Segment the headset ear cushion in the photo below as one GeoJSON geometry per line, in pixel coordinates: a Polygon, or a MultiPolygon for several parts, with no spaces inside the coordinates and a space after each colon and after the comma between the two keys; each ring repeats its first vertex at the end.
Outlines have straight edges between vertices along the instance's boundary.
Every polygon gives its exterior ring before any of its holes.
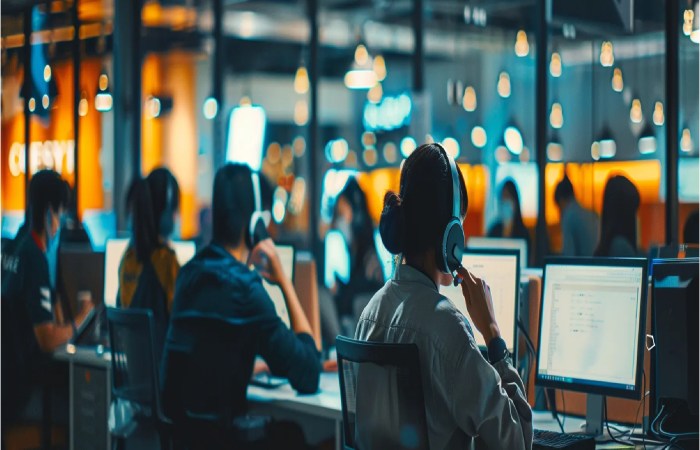
{"type": "Polygon", "coordinates": [[[452,273],[460,266],[464,248],[464,235],[461,223],[458,219],[453,218],[446,227],[441,248],[441,256],[439,261],[441,269],[444,273],[452,273]]]}

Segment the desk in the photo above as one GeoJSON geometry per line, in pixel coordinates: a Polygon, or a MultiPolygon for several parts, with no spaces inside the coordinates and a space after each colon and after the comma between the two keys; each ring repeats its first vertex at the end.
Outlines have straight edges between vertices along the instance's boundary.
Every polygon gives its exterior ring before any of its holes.
{"type": "MultiPolygon", "coordinates": [[[[322,373],[319,393],[311,395],[301,395],[297,393],[287,384],[276,389],[267,389],[249,385],[248,392],[248,400],[253,411],[259,411],[277,418],[295,420],[303,422],[306,417],[323,421],[327,423],[332,423],[335,431],[334,437],[336,450],[342,449],[342,411],[338,375],[334,373],[322,373]]],[[[533,411],[533,424],[534,428],[552,431],[560,431],[558,424],[549,411],[533,411]]],[[[560,416],[564,421],[565,431],[570,433],[581,432],[580,426],[585,419],[578,417],[566,417],[560,416]]],[[[596,445],[598,449],[619,448],[614,443],[596,445]]],[[[647,444],[647,449],[661,448],[647,444]]],[[[309,436],[309,430],[305,429],[308,440],[309,436]]]]}
{"type": "Polygon", "coordinates": [[[69,436],[70,450],[81,450],[110,449],[110,439],[108,427],[109,408],[111,400],[111,354],[107,352],[97,352],[95,347],[77,347],[69,344],[56,350],[53,355],[56,360],[68,362],[69,366],[69,436]]]}

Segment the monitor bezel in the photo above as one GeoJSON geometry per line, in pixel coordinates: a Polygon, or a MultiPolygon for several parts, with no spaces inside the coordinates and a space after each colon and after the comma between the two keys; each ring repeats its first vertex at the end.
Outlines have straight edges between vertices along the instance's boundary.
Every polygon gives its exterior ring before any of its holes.
{"type": "Polygon", "coordinates": [[[642,391],[641,381],[644,363],[644,348],[647,313],[648,277],[647,272],[648,263],[646,258],[588,258],[566,257],[547,257],[545,261],[543,273],[538,327],[538,335],[535,374],[535,385],[549,388],[553,388],[590,394],[630,399],[639,399],[642,391]],[[640,307],[640,314],[638,326],[637,361],[635,372],[634,389],[630,390],[606,386],[599,386],[579,381],[571,383],[540,378],[540,347],[542,336],[542,324],[544,312],[544,300],[546,287],[547,267],[550,265],[585,266],[599,266],[620,267],[641,268],[642,272],[640,307]]]}
{"type": "MultiPolygon", "coordinates": [[[[503,256],[514,256],[516,260],[515,291],[514,317],[513,338],[513,347],[512,354],[514,361],[517,359],[518,351],[518,325],[520,302],[520,279],[521,265],[520,251],[515,249],[495,249],[485,248],[481,249],[465,248],[463,252],[463,256],[468,255],[503,256]]],[[[480,345],[480,348],[485,349],[486,347],[480,345]]]]}

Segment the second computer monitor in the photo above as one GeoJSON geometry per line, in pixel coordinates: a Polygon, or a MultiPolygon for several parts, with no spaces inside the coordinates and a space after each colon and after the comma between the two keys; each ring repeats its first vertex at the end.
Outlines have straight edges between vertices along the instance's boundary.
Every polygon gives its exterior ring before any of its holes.
{"type": "Polygon", "coordinates": [[[525,269],[528,264],[528,258],[527,243],[524,239],[504,238],[480,237],[470,237],[467,242],[467,249],[473,250],[490,249],[499,249],[518,250],[520,253],[520,265],[521,269],[525,269]]]}
{"type": "Polygon", "coordinates": [[[547,260],[544,272],[539,331],[539,345],[537,359],[537,385],[626,398],[640,398],[646,305],[647,267],[646,259],[577,258],[556,258],[547,260]]]}
{"type": "MultiPolygon", "coordinates": [[[[496,319],[507,347],[511,353],[515,353],[517,349],[517,320],[519,285],[519,252],[514,250],[484,249],[476,251],[467,250],[464,254],[462,260],[462,266],[472,273],[486,282],[490,288],[496,319]]],[[[440,292],[446,297],[468,318],[466,302],[460,286],[441,287],[440,292]]],[[[473,329],[475,339],[478,345],[485,348],[486,344],[482,336],[477,330],[473,329]]]]}
{"type": "MultiPolygon", "coordinates": [[[[263,285],[274,305],[277,315],[288,328],[291,328],[291,322],[285,298],[280,287],[272,284],[263,279],[263,285]]],[[[294,272],[295,250],[293,246],[287,245],[276,245],[276,249],[285,275],[293,282],[294,277],[294,272]]]]}

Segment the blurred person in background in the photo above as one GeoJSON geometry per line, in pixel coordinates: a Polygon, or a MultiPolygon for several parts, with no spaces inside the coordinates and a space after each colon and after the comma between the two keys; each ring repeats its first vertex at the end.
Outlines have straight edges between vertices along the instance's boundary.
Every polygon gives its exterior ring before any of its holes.
{"type": "Polygon", "coordinates": [[[524,223],[522,215],[518,191],[514,181],[509,178],[502,186],[499,197],[498,212],[498,220],[488,231],[488,237],[519,239],[526,240],[528,255],[532,255],[531,249],[529,232],[524,223]]]}
{"type": "Polygon", "coordinates": [[[683,238],[683,243],[688,244],[693,244],[697,245],[700,239],[699,214],[697,209],[688,216],[684,225],[683,238]]]}
{"type": "Polygon", "coordinates": [[[580,206],[576,199],[572,183],[566,174],[555,189],[554,198],[561,215],[561,226],[563,243],[561,256],[569,256],[592,257],[598,241],[599,224],[598,217],[595,213],[580,206]]]}
{"type": "Polygon", "coordinates": [[[176,280],[180,267],[175,252],[169,245],[168,241],[175,229],[175,218],[179,205],[180,190],[177,181],[170,171],[164,168],[159,168],[152,171],[146,178],[135,181],[130,188],[127,202],[132,219],[131,240],[119,266],[119,282],[118,305],[123,308],[143,308],[152,310],[154,318],[157,351],[161,350],[173,301],[176,280]]]}
{"type": "Polygon", "coordinates": [[[627,177],[620,175],[609,177],[604,190],[601,223],[600,239],[593,256],[602,257],[635,257],[640,255],[637,246],[637,214],[640,204],[640,195],[634,184],[627,177]]]}

